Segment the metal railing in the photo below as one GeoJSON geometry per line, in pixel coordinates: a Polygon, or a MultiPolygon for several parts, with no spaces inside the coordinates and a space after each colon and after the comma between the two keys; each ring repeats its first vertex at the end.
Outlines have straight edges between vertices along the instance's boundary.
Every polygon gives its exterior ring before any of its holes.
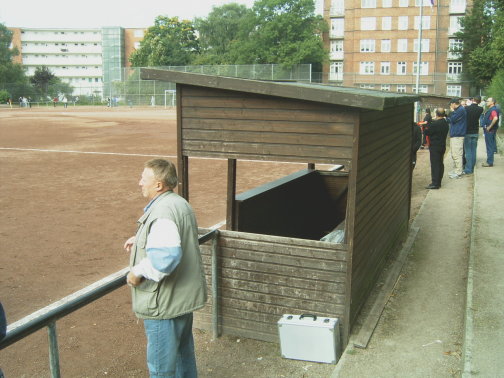
{"type": "MultiPolygon", "coordinates": [[[[1,350],[45,327],[48,327],[49,349],[49,360],[52,378],[60,378],[59,359],[59,355],[56,328],[56,321],[119,288],[126,285],[126,276],[129,272],[129,268],[125,268],[107,277],[50,305],[27,316],[13,323],[7,327],[7,335],[0,343],[0,350],[1,350]]],[[[212,297],[215,304],[218,298],[217,275],[217,249],[216,249],[218,233],[218,229],[214,229],[199,237],[199,245],[212,239],[212,297]]],[[[218,306],[212,305],[212,327],[214,338],[218,338],[218,306]]]]}

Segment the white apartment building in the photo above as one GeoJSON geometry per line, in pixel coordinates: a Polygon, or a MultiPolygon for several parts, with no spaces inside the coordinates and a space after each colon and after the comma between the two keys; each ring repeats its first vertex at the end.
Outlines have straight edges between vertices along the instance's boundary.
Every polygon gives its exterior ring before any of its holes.
{"type": "Polygon", "coordinates": [[[138,46],[143,37],[144,29],[124,29],[120,27],[105,27],[93,29],[15,28],[10,28],[13,32],[13,45],[17,47],[21,54],[15,59],[26,67],[28,76],[32,76],[38,66],[46,66],[55,75],[73,87],[75,96],[89,95],[106,96],[110,83],[123,79],[123,68],[129,66],[128,57],[138,46]]]}

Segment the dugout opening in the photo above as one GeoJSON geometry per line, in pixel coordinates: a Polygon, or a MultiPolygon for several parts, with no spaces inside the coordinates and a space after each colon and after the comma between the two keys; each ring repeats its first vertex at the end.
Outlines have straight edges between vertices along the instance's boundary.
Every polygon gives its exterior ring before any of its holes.
{"type": "Polygon", "coordinates": [[[337,240],[344,242],[343,238],[327,238],[337,227],[340,233],[346,232],[344,222],[346,217],[348,186],[348,173],[305,169],[237,195],[235,201],[232,230],[244,232],[313,240],[329,239],[327,241],[337,240]]]}

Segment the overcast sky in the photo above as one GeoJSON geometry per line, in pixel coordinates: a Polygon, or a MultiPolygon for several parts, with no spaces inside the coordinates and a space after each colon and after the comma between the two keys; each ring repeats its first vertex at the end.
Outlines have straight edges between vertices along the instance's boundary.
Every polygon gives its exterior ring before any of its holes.
{"type": "MultiPolygon", "coordinates": [[[[171,17],[177,16],[184,19],[193,19],[197,17],[206,17],[211,10],[213,6],[218,6],[228,3],[236,3],[243,4],[250,8],[255,0],[120,0],[72,0],[68,1],[62,0],[58,1],[50,0],[1,0],[0,11],[0,22],[9,27],[42,28],[98,28],[104,26],[120,26],[129,28],[140,27],[147,27],[153,25],[155,17],[159,15],[165,15],[171,17]]],[[[322,14],[322,0],[315,0],[317,8],[317,13],[322,14]]]]}

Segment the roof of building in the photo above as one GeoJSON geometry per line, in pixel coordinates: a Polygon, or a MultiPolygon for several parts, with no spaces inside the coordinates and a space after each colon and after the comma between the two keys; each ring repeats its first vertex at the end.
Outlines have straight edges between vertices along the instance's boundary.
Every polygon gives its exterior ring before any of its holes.
{"type": "Polygon", "coordinates": [[[197,86],[252,93],[280,97],[310,101],[367,109],[380,110],[401,105],[412,103],[419,100],[419,96],[355,88],[317,84],[293,82],[285,82],[257,80],[182,72],[164,69],[141,68],[141,78],[145,80],[157,80],[197,86]]]}

